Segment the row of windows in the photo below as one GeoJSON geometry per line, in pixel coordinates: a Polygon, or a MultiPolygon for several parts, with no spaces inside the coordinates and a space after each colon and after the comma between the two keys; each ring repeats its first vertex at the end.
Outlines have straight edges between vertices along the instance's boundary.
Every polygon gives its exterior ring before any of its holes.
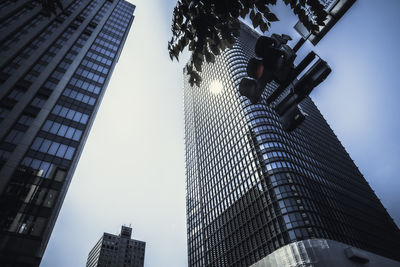
{"type": "Polygon", "coordinates": [[[38,60],[36,64],[33,66],[31,70],[23,79],[32,82],[36,79],[43,69],[46,67],[59,51],[65,43],[65,40],[69,40],[67,39],[72,35],[74,30],[72,28],[68,28],[65,32],[62,33],[61,38],[57,39],[48,49],[38,60]]]}
{"type": "Polygon", "coordinates": [[[1,150],[4,152],[0,152],[1,156],[0,170],[2,167],[4,162],[10,157],[11,153],[15,147],[17,145],[18,145],[23,137],[25,131],[21,130],[21,128],[15,129],[17,128],[15,128],[17,124],[22,125],[27,127],[31,125],[33,121],[34,118],[30,115],[22,114],[15,125],[7,135],[2,141],[3,144],[11,144],[15,146],[7,146],[7,151],[1,150]]]}
{"type": "Polygon", "coordinates": [[[8,99],[13,99],[11,100],[19,101],[24,94],[26,90],[24,88],[20,87],[17,87],[10,91],[10,92],[7,96],[8,99]]]}
{"type": "Polygon", "coordinates": [[[117,43],[105,38],[97,38],[94,44],[97,46],[101,48],[107,49],[113,52],[117,52],[119,45],[119,43],[117,43]]]}
{"type": "Polygon", "coordinates": [[[92,97],[82,93],[76,91],[72,89],[67,88],[63,91],[63,95],[64,95],[79,101],[93,106],[95,104],[96,100],[96,98],[92,97]]]}
{"type": "Polygon", "coordinates": [[[14,0],[3,0],[5,1],[1,1],[0,4],[0,11],[6,8],[11,4],[14,4],[14,0]]]}
{"type": "Polygon", "coordinates": [[[279,200],[278,202],[279,208],[282,214],[289,212],[298,211],[302,209],[302,207],[305,208],[302,206],[302,202],[300,199],[286,198],[288,199],[279,200]]]}
{"type": "Polygon", "coordinates": [[[1,30],[11,25],[17,21],[20,18],[34,8],[39,5],[39,1],[35,0],[33,1],[32,1],[23,6],[21,9],[14,13],[14,14],[3,21],[1,22],[0,26],[0,30],[1,30]]]}
{"type": "Polygon", "coordinates": [[[94,51],[89,51],[86,56],[89,58],[93,59],[97,61],[107,65],[111,67],[112,61],[111,59],[108,59],[97,53],[92,52],[94,51]]]}
{"type": "Polygon", "coordinates": [[[34,119],[33,117],[25,114],[22,114],[19,119],[18,122],[19,123],[26,126],[30,126],[32,123],[34,119]]]}
{"type": "Polygon", "coordinates": [[[109,67],[104,66],[94,63],[98,61],[92,60],[84,59],[81,64],[84,66],[88,66],[87,67],[102,73],[105,74],[107,74],[109,70],[109,67]]]}
{"type": "Polygon", "coordinates": [[[107,34],[103,33],[105,32],[100,32],[99,35],[100,38],[98,39],[103,40],[105,39],[112,42],[109,42],[114,45],[119,45],[121,41],[119,38],[116,38],[107,34]]]}
{"type": "MultiPolygon", "coordinates": [[[[92,44],[91,50],[95,51],[102,54],[112,58],[114,58],[116,54],[114,52],[108,51],[112,49],[107,48],[104,48],[100,46],[94,44],[93,46],[92,44]]],[[[116,46],[116,50],[118,49],[116,46]]]]}
{"type": "Polygon", "coordinates": [[[6,51],[10,49],[11,46],[15,44],[25,35],[29,32],[33,30],[40,22],[44,20],[44,15],[40,14],[35,17],[28,23],[22,27],[23,28],[19,30],[14,33],[10,36],[9,36],[5,42],[3,42],[0,48],[2,51],[6,51]]]}
{"type": "Polygon", "coordinates": [[[79,15],[82,16],[84,18],[86,18],[89,14],[94,8],[94,7],[98,5],[99,1],[100,0],[94,0],[96,1],[91,1],[91,2],[88,7],[86,7],[82,13],[79,15]]]}
{"type": "Polygon", "coordinates": [[[75,110],[71,108],[68,108],[64,106],[57,104],[52,111],[52,114],[72,120],[83,124],[86,124],[88,120],[89,116],[89,115],[83,113],[75,110]]]}
{"type": "Polygon", "coordinates": [[[30,104],[30,105],[38,108],[42,108],[44,105],[48,97],[43,95],[40,95],[40,93],[36,95],[32,100],[30,104]]]}
{"type": "Polygon", "coordinates": [[[38,37],[27,45],[9,64],[3,68],[3,72],[11,74],[18,68],[22,65],[22,62],[30,56],[32,55],[33,51],[37,49],[48,37],[50,35],[60,26],[60,22],[56,21],[53,21],[38,37]]]}
{"type": "Polygon", "coordinates": [[[27,168],[34,171],[34,175],[45,178],[52,178],[56,181],[60,182],[64,181],[65,175],[66,175],[66,171],[60,168],[59,168],[54,164],[50,162],[43,160],[36,159],[29,157],[24,157],[24,158],[21,163],[21,167],[26,168],[27,168]]]}
{"type": "Polygon", "coordinates": [[[273,162],[266,164],[266,167],[267,171],[268,171],[279,168],[295,168],[295,165],[290,162],[280,161],[275,161],[277,162],[273,162]]]}
{"type": "MultiPolygon", "coordinates": [[[[33,40],[13,59],[11,63],[6,66],[3,70],[3,72],[11,74],[21,65],[21,61],[32,55],[34,50],[38,48],[40,44],[47,40],[50,35],[60,26],[67,16],[66,14],[71,14],[82,2],[80,1],[76,1],[65,10],[71,11],[71,13],[65,12],[58,15],[58,19],[53,21],[33,40]]],[[[68,36],[65,36],[65,31],[62,36],[57,39],[56,43],[62,45],[67,39],[68,41],[68,36]]],[[[44,17],[40,13],[33,21],[44,17]]],[[[75,31],[69,26],[66,32],[72,33],[70,32],[75,31]]],[[[35,79],[32,75],[28,75],[27,80],[35,79]]],[[[48,54],[53,51],[50,50],[45,53],[48,54]]],[[[16,33],[19,34],[20,30],[16,33]]]]}
{"type": "Polygon", "coordinates": [[[82,134],[82,131],[73,127],[69,126],[59,123],[49,120],[46,120],[42,128],[43,131],[49,132],[53,134],[77,141],[79,141],[82,134]]]}
{"type": "Polygon", "coordinates": [[[110,7],[111,6],[111,2],[107,1],[105,3],[94,18],[93,21],[94,23],[98,24],[100,21],[104,16],[107,11],[110,7]]]}
{"type": "Polygon", "coordinates": [[[306,214],[304,213],[294,212],[282,216],[286,225],[286,228],[289,229],[298,227],[305,226],[304,219],[306,218],[306,214]]]}
{"type": "Polygon", "coordinates": [[[18,130],[12,129],[9,134],[8,134],[4,140],[5,142],[16,145],[17,144],[19,143],[22,138],[24,134],[24,132],[18,130]]]}
{"type": "Polygon", "coordinates": [[[130,17],[129,13],[123,12],[120,11],[121,7],[119,6],[118,5],[116,9],[113,13],[108,22],[108,24],[113,25],[117,25],[125,29],[128,24],[131,16],[130,17]]]}
{"type": "Polygon", "coordinates": [[[84,77],[88,79],[101,84],[104,83],[105,79],[105,78],[97,74],[87,70],[80,68],[79,67],[75,73],[84,77]]]}
{"type": "Polygon", "coordinates": [[[18,213],[7,231],[14,232],[21,234],[28,234],[34,236],[40,236],[42,232],[47,221],[47,219],[43,217],[28,216],[28,215],[22,213],[18,213]]]}
{"type": "Polygon", "coordinates": [[[75,148],[71,146],[66,145],[53,141],[39,137],[36,137],[34,141],[31,146],[32,151],[33,150],[38,151],[52,155],[69,160],[71,160],[73,155],[75,151],[75,148]]]}
{"type": "Polygon", "coordinates": [[[87,91],[95,94],[99,94],[101,89],[101,87],[92,83],[89,81],[80,79],[76,77],[74,77],[70,80],[69,85],[70,86],[74,86],[87,91]]]}

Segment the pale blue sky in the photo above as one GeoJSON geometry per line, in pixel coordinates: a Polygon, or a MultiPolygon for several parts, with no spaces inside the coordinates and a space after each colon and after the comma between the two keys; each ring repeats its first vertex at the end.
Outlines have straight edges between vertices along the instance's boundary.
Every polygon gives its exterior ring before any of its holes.
{"type": "MultiPolygon", "coordinates": [[[[167,42],[170,38],[171,15],[176,0],[131,0],[137,7],[135,13],[136,18],[90,134],[40,267],[66,267],[85,266],[88,253],[103,232],[118,233],[121,224],[132,224],[134,237],[147,242],[145,266],[187,266],[185,199],[184,143],[183,138],[182,63],[170,62],[167,50],[167,42]]],[[[358,0],[351,9],[325,38],[315,47],[307,44],[302,50],[313,49],[331,65],[333,71],[326,81],[312,93],[312,98],[380,199],[399,226],[400,223],[400,197],[398,191],[400,187],[400,143],[398,139],[400,127],[398,104],[400,97],[398,81],[400,56],[398,47],[400,18],[400,0],[375,1],[371,0],[358,0]]],[[[292,28],[296,20],[289,10],[280,6],[275,10],[282,22],[274,25],[273,32],[296,35],[292,28]]]]}

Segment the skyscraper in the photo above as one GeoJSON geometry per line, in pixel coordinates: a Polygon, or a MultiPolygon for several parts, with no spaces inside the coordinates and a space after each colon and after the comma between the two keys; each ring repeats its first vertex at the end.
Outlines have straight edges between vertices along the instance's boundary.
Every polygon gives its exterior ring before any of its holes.
{"type": "Polygon", "coordinates": [[[239,95],[238,86],[241,79],[246,76],[247,60],[254,55],[254,45],[258,35],[243,24],[240,37],[232,48],[216,58],[216,63],[203,66],[201,87],[190,87],[186,75],[184,79],[184,101],[185,123],[187,209],[187,229],[189,266],[285,266],[303,266],[314,262],[318,266],[345,266],[353,262],[370,262],[372,266],[395,266],[400,260],[400,231],[310,98],[305,99],[301,104],[304,111],[309,115],[300,127],[292,132],[285,132],[276,113],[266,104],[265,99],[278,85],[273,82],[267,85],[262,103],[252,105],[249,100],[239,95]]]}
{"type": "Polygon", "coordinates": [[[113,70],[117,62],[133,20],[134,5],[122,0],[62,0],[64,11],[50,17],[45,17],[38,0],[28,1],[3,1],[1,5],[0,26],[1,53],[0,58],[0,255],[0,266],[38,266],[40,262],[67,191],[79,158],[113,70]]]}
{"type": "Polygon", "coordinates": [[[105,233],[103,235],[90,252],[88,256],[86,267],[98,267],[102,266],[117,267],[144,267],[145,247],[146,243],[142,241],[131,239],[132,232],[132,228],[124,226],[122,226],[120,234],[116,235],[105,233]]]}

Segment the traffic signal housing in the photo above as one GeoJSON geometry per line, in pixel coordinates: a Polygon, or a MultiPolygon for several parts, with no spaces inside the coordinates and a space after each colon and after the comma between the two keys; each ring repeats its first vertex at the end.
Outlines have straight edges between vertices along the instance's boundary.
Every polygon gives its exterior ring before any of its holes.
{"type": "Polygon", "coordinates": [[[241,95],[246,97],[254,104],[259,103],[266,85],[273,80],[280,85],[267,97],[266,102],[279,114],[284,130],[291,131],[298,127],[305,119],[306,115],[298,104],[307,97],[312,91],[317,86],[330,74],[331,70],[328,64],[317,56],[314,52],[310,52],[295,68],[294,63],[296,56],[295,51],[287,45],[287,41],[292,39],[287,35],[280,35],[272,34],[271,37],[263,36],[259,37],[255,46],[255,53],[258,58],[251,58],[248,63],[247,68],[247,73],[250,78],[243,78],[239,85],[239,91],[241,95]],[[301,78],[297,78],[308,66],[309,68],[301,78]],[[285,91],[287,96],[280,97],[285,91]],[[314,61],[310,68],[309,66],[314,61]]]}
{"type": "Polygon", "coordinates": [[[240,82],[239,87],[239,91],[242,96],[246,96],[251,102],[253,104],[255,104],[259,102],[263,91],[261,87],[259,87],[256,80],[247,78],[243,78],[240,82]]]}

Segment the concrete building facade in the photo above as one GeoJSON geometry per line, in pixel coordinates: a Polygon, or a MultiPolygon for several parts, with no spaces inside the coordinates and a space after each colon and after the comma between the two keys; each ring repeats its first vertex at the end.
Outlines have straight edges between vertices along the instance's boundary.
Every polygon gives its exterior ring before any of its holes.
{"type": "Polygon", "coordinates": [[[90,252],[88,256],[86,267],[144,267],[145,249],[146,243],[142,241],[131,239],[132,232],[132,228],[124,226],[122,226],[120,234],[116,235],[105,233],[103,235],[90,252]]]}
{"type": "Polygon", "coordinates": [[[19,0],[17,1],[3,1],[0,6],[0,194],[0,265],[24,267],[39,265],[73,175],[84,145],[114,68],[117,62],[133,20],[135,6],[122,0],[62,0],[63,10],[58,9],[57,15],[45,16],[39,0],[19,0]]]}

